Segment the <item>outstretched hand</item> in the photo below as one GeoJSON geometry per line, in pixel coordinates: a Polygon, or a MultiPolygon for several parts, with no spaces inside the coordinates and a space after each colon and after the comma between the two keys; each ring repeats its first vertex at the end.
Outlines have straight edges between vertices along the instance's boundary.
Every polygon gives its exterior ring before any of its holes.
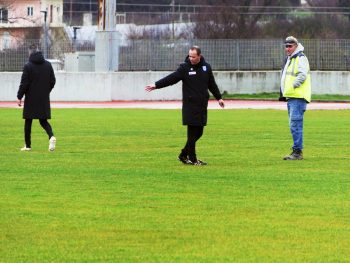
{"type": "Polygon", "coordinates": [[[146,86],[145,89],[147,92],[151,92],[152,91],[156,88],[155,84],[150,84],[146,86]]]}

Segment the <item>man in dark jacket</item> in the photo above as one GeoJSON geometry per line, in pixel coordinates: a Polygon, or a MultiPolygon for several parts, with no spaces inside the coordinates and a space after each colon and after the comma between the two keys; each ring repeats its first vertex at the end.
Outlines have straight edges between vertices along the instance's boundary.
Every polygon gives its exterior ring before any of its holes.
{"type": "Polygon", "coordinates": [[[196,158],[196,142],[203,134],[204,127],[207,123],[207,111],[209,96],[208,89],[218,101],[220,105],[223,109],[224,105],[221,95],[214,78],[211,67],[204,59],[201,54],[201,50],[198,46],[194,46],[189,49],[189,54],[185,60],[185,62],[180,65],[176,71],[153,84],[147,85],[146,87],[146,91],[151,91],[155,89],[159,89],[165,87],[175,84],[180,81],[183,83],[182,88],[183,99],[182,112],[183,125],[187,125],[187,141],[178,158],[182,162],[186,164],[199,165],[204,165],[208,164],[196,158]]]}
{"type": "Polygon", "coordinates": [[[32,119],[39,119],[40,124],[49,136],[49,150],[52,151],[55,149],[56,141],[51,126],[47,120],[51,118],[50,99],[50,93],[56,82],[54,73],[51,63],[45,60],[42,54],[35,45],[31,45],[29,49],[29,62],[26,63],[24,67],[19,88],[17,95],[18,101],[18,105],[21,106],[23,96],[25,96],[23,112],[23,119],[25,119],[25,126],[24,130],[25,136],[25,145],[20,151],[31,151],[31,135],[32,119]]]}

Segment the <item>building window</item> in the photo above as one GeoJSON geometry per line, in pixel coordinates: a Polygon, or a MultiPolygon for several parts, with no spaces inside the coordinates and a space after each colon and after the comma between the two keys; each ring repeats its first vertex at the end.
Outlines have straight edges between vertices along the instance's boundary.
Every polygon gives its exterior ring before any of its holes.
{"type": "Polygon", "coordinates": [[[4,8],[1,8],[0,6],[0,23],[7,23],[8,21],[8,10],[4,8]]]}
{"type": "MultiPolygon", "coordinates": [[[[9,49],[10,47],[10,36],[9,32],[5,32],[7,31],[3,32],[2,37],[2,45],[1,50],[5,49],[9,49]]],[[[1,36],[0,39],[1,41],[1,36]]]]}
{"type": "Polygon", "coordinates": [[[27,6],[27,16],[33,16],[33,8],[34,10],[33,6],[29,6],[28,8],[27,6]]]}

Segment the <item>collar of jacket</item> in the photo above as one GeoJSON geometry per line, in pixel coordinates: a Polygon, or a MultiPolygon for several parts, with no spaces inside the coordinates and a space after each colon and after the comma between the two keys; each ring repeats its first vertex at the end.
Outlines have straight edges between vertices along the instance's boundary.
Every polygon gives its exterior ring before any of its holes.
{"type": "MultiPolygon", "coordinates": [[[[305,56],[303,52],[304,51],[299,51],[299,52],[290,57],[290,59],[297,58],[295,57],[301,56],[305,56]]],[[[284,68],[284,67],[288,60],[288,56],[286,56],[284,60],[284,62],[282,66],[282,72],[284,68]]]]}
{"type": "Polygon", "coordinates": [[[303,51],[299,51],[299,52],[290,57],[290,59],[295,58],[299,56],[300,58],[300,56],[304,56],[304,55],[303,51]]]}

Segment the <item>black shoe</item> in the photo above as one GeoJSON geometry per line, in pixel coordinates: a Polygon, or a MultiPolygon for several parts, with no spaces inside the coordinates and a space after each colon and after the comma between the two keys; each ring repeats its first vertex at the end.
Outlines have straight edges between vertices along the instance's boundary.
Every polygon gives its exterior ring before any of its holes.
{"type": "Polygon", "coordinates": [[[187,156],[181,155],[181,153],[178,157],[178,160],[185,164],[189,164],[190,162],[187,156]]]}
{"type": "Polygon", "coordinates": [[[303,154],[301,150],[297,150],[293,149],[293,152],[289,155],[284,157],[283,160],[303,160],[303,154]]]}
{"type": "Polygon", "coordinates": [[[196,160],[192,160],[194,161],[189,160],[189,164],[194,165],[202,166],[207,165],[207,163],[198,159],[196,160]]]}

